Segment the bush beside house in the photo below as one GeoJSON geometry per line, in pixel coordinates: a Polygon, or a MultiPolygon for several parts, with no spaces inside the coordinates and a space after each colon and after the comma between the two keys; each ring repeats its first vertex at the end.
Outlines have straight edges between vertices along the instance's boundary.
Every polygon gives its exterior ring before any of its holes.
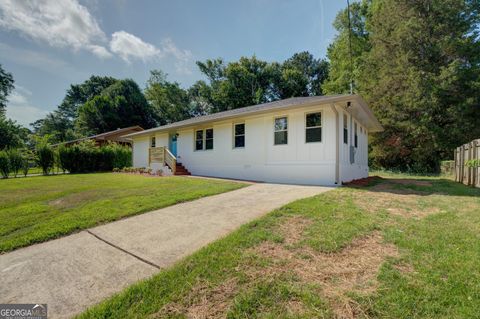
{"type": "Polygon", "coordinates": [[[129,147],[116,144],[108,144],[97,148],[91,141],[86,141],[84,142],[69,146],[61,146],[58,150],[58,157],[59,167],[63,170],[72,173],[79,173],[103,171],[111,171],[115,168],[120,168],[132,166],[132,152],[129,147]]]}

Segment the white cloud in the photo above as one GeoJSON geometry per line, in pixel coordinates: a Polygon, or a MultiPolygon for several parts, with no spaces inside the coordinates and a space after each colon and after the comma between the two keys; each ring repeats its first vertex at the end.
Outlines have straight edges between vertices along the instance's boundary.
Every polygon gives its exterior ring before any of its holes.
{"type": "Polygon", "coordinates": [[[90,13],[87,8],[81,5],[75,0],[2,0],[0,3],[0,27],[10,30],[18,32],[24,36],[40,42],[46,42],[50,45],[56,47],[68,47],[74,50],[78,50],[82,49],[87,50],[100,57],[104,58],[109,56],[108,51],[100,44],[106,41],[106,36],[99,26],[95,19],[90,13]]]}
{"type": "Polygon", "coordinates": [[[7,117],[12,119],[16,121],[20,124],[27,127],[29,126],[29,124],[39,119],[44,117],[48,112],[32,105],[31,105],[29,100],[32,93],[28,90],[22,87],[17,85],[15,89],[9,97],[6,111],[7,117]]]}
{"type": "Polygon", "coordinates": [[[97,56],[101,58],[108,58],[112,57],[112,55],[105,47],[97,45],[89,45],[88,47],[90,51],[94,53],[97,56]]]}
{"type": "Polygon", "coordinates": [[[69,48],[75,51],[82,50],[88,51],[100,58],[104,59],[112,57],[114,54],[129,63],[136,59],[145,62],[166,57],[173,58],[175,67],[179,73],[191,73],[189,68],[192,60],[192,53],[188,50],[179,49],[169,37],[161,42],[159,47],[147,42],[136,36],[125,31],[119,31],[112,33],[108,48],[107,45],[108,39],[88,9],[76,0],[0,0],[0,28],[16,32],[28,38],[41,43],[46,43],[54,47],[69,48]]]}
{"type": "Polygon", "coordinates": [[[124,61],[129,62],[133,59],[139,59],[144,61],[144,62],[150,59],[162,57],[162,52],[157,48],[153,45],[145,42],[141,39],[127,32],[123,31],[119,31],[112,34],[112,39],[110,43],[110,50],[114,53],[121,57],[124,61]]]}
{"type": "Polygon", "coordinates": [[[191,51],[187,50],[182,50],[178,48],[170,38],[168,38],[162,41],[162,47],[163,51],[166,55],[170,54],[176,59],[175,65],[178,72],[187,74],[191,74],[190,65],[189,65],[192,60],[193,55],[192,55],[191,51]]]}
{"type": "Polygon", "coordinates": [[[134,35],[124,31],[119,31],[112,34],[112,39],[110,43],[110,50],[119,56],[125,61],[129,63],[135,59],[141,60],[145,62],[166,57],[172,57],[175,61],[176,70],[183,73],[190,73],[189,64],[192,60],[193,54],[188,50],[183,50],[178,48],[175,44],[172,39],[168,38],[162,41],[160,48],[158,48],[152,44],[146,42],[134,35]]]}

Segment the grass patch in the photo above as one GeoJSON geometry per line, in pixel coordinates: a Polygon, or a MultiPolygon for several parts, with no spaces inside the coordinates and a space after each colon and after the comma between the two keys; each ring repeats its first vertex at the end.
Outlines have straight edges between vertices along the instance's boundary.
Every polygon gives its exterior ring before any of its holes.
{"type": "Polygon", "coordinates": [[[474,318],[480,308],[480,269],[477,264],[480,259],[480,191],[442,178],[422,178],[400,175],[394,177],[390,175],[367,187],[343,188],[288,204],[220,239],[151,278],[136,284],[83,313],[80,318],[328,318],[338,317],[411,318],[474,318]]]}
{"type": "Polygon", "coordinates": [[[103,174],[91,174],[44,176],[4,180],[0,181],[1,190],[0,199],[0,252],[5,252],[20,247],[62,236],[83,229],[122,218],[187,201],[240,188],[246,184],[225,181],[176,177],[152,178],[123,174],[101,173],[103,174]]]}

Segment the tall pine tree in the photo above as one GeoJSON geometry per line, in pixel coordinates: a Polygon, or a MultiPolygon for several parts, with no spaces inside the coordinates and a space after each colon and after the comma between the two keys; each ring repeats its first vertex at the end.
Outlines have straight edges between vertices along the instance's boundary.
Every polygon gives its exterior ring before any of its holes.
{"type": "MultiPolygon", "coordinates": [[[[364,21],[365,31],[363,39],[369,43],[360,50],[354,51],[355,67],[354,71],[358,92],[364,96],[385,128],[384,132],[372,135],[372,159],[374,164],[380,167],[419,171],[436,171],[441,159],[452,158],[454,147],[480,136],[480,126],[478,86],[480,82],[480,48],[478,38],[478,31],[480,2],[471,0],[373,0],[362,2],[363,10],[358,12],[363,16],[353,21],[364,21]]],[[[343,44],[347,29],[339,28],[340,33],[329,52],[332,67],[329,88],[340,93],[345,91],[344,86],[331,84],[339,81],[349,71],[346,67],[335,70],[333,66],[341,64],[346,50],[343,44]]],[[[337,22],[346,14],[341,11],[337,22]]],[[[354,30],[354,39],[358,38],[358,32],[354,30]]]]}

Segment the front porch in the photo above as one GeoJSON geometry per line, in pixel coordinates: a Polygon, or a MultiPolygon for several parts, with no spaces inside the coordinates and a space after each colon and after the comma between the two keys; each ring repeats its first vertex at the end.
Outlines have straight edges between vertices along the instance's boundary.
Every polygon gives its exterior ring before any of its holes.
{"type": "Polygon", "coordinates": [[[153,163],[159,165],[168,167],[171,171],[173,175],[192,175],[182,164],[177,162],[177,159],[167,147],[162,146],[158,147],[149,147],[148,166],[151,167],[153,163]]]}

